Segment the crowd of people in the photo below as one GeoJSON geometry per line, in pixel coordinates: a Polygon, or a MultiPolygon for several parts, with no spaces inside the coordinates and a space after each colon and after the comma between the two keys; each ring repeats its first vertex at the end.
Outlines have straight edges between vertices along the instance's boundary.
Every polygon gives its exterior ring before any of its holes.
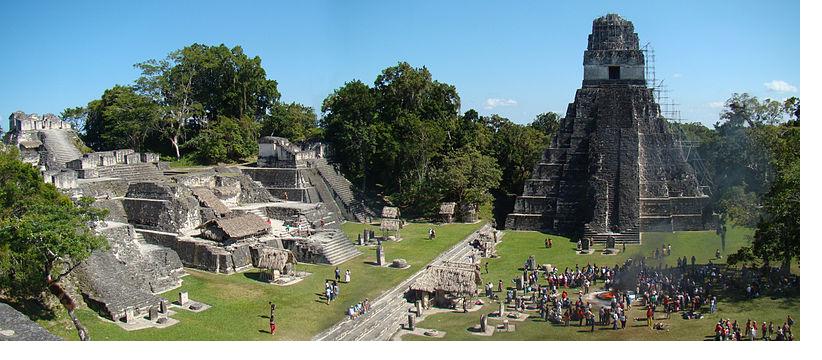
{"type": "MultiPolygon", "coordinates": [[[[762,286],[781,291],[792,286],[798,287],[798,278],[792,275],[772,276],[763,276],[762,271],[743,268],[742,271],[730,270],[714,264],[696,266],[696,258],[678,257],[676,268],[647,266],[644,256],[613,267],[592,265],[568,267],[561,271],[557,268],[539,270],[534,268],[531,260],[527,261],[520,277],[513,279],[513,286],[505,290],[505,303],[512,304],[516,311],[538,310],[541,318],[547,321],[568,326],[572,322],[578,322],[578,326],[590,326],[593,333],[596,326],[608,326],[615,330],[624,329],[629,320],[626,312],[637,302],[644,306],[645,318],[633,320],[644,320],[649,328],[662,329],[665,325],[654,321],[664,319],[669,319],[672,313],[677,313],[686,320],[703,318],[702,311],[706,310],[712,314],[718,311],[718,296],[736,293],[751,297],[759,296],[762,286]],[[593,305],[585,299],[594,287],[607,291],[610,297],[609,305],[593,305]],[[568,293],[569,289],[578,289],[575,301],[568,293]],[[748,286],[740,290],[741,280],[748,281],[748,286]],[[767,285],[761,284],[766,279],[774,279],[767,285]]],[[[755,339],[758,326],[762,339],[791,340],[792,319],[781,326],[769,321],[764,331],[756,322],[749,322],[744,330],[746,338],[755,339]]],[[[726,319],[717,324],[717,340],[741,338],[726,319]]],[[[653,257],[671,256],[671,244],[655,249],[653,257]]],[[[486,297],[496,298],[493,285],[489,282],[485,286],[486,297]]],[[[503,283],[501,279],[496,287],[498,292],[503,292],[503,283]]]]}
{"type": "Polygon", "coordinates": [[[370,302],[367,297],[365,300],[356,304],[348,308],[347,314],[352,321],[362,315],[366,314],[370,309],[370,302]]]}
{"type": "Polygon", "coordinates": [[[753,341],[759,340],[764,341],[776,340],[777,341],[793,341],[793,335],[791,331],[794,321],[789,314],[781,326],[775,326],[776,321],[764,321],[758,323],[749,319],[745,324],[744,333],[736,319],[732,323],[730,319],[720,319],[715,326],[715,341],[739,341],[746,339],[753,341]]]}

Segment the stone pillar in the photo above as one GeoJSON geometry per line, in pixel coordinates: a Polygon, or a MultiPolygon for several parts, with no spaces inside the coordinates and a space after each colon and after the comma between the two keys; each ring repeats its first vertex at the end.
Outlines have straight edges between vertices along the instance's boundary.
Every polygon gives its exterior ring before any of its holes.
{"type": "Polygon", "coordinates": [[[408,328],[410,331],[414,331],[415,329],[415,315],[413,314],[408,314],[408,328]]]}
{"type": "Polygon", "coordinates": [[[189,301],[188,293],[186,292],[179,292],[179,302],[181,306],[185,306],[189,301]]]}
{"type": "Polygon", "coordinates": [[[369,234],[367,229],[363,229],[363,232],[362,237],[364,242],[368,242],[369,240],[368,234],[369,236],[369,234]]]}
{"type": "Polygon", "coordinates": [[[149,309],[149,320],[153,322],[157,321],[159,318],[159,314],[158,310],[156,306],[151,306],[149,309]]]}
{"type": "Polygon", "coordinates": [[[500,318],[504,318],[505,316],[505,303],[501,301],[499,305],[499,316],[500,318]]]}
{"type": "Polygon", "coordinates": [[[488,327],[487,317],[486,315],[482,315],[480,319],[480,332],[485,333],[487,332],[487,325],[488,327]]]}
{"type": "Polygon", "coordinates": [[[423,311],[422,302],[419,300],[418,299],[415,303],[417,316],[421,316],[423,315],[423,311]]]}
{"type": "Polygon", "coordinates": [[[383,247],[380,243],[377,247],[376,251],[377,259],[377,265],[380,266],[384,266],[385,264],[385,254],[383,248],[383,247]]]}
{"type": "Polygon", "coordinates": [[[167,314],[168,310],[167,305],[168,307],[168,301],[164,299],[162,299],[159,304],[159,309],[160,313],[165,314],[167,314]]]}
{"type": "Polygon", "coordinates": [[[125,315],[126,323],[132,323],[134,322],[135,312],[133,307],[127,307],[125,310],[125,315]]]}

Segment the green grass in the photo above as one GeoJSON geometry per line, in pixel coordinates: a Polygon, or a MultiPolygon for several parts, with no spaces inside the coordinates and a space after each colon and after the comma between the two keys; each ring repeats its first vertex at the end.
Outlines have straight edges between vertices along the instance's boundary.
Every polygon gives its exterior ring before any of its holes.
{"type": "MultiPolygon", "coordinates": [[[[79,319],[89,330],[92,340],[307,340],[344,318],[348,307],[367,298],[372,299],[404,280],[446,250],[478,228],[482,224],[457,224],[440,226],[428,224],[410,224],[401,231],[402,242],[385,243],[386,259],[405,258],[411,267],[407,269],[378,268],[369,264],[376,259],[373,247],[360,247],[363,254],[340,265],[341,271],[352,270],[351,284],[341,284],[341,298],[327,306],[318,295],[324,291],[323,281],[333,278],[335,266],[299,264],[296,269],[311,272],[311,276],[296,284],[284,287],[262,283],[256,280],[256,271],[229,275],[216,274],[194,270],[187,270],[190,275],[185,277],[181,288],[162,294],[166,299],[175,300],[179,291],[188,291],[191,299],[209,304],[213,307],[199,314],[182,310],[173,316],[179,323],[164,329],[147,329],[127,332],[113,323],[103,321],[94,312],[85,308],[78,310],[79,319]],[[268,301],[274,301],[277,305],[278,332],[273,337],[268,332],[268,301]],[[438,236],[436,240],[427,241],[427,229],[435,226],[438,236]]],[[[62,311],[58,311],[57,318],[51,321],[41,320],[41,324],[54,333],[67,339],[76,339],[76,333],[62,311]]],[[[342,229],[353,239],[367,227],[379,231],[377,227],[347,222],[342,229]]]]}
{"type": "MultiPolygon", "coordinates": [[[[641,322],[634,321],[635,317],[644,319],[644,311],[636,307],[629,312],[627,329],[617,331],[597,329],[594,333],[589,333],[590,327],[576,327],[573,323],[568,328],[547,323],[531,317],[523,322],[510,322],[516,325],[516,331],[512,333],[496,333],[491,337],[475,336],[466,329],[478,325],[481,314],[487,314],[497,309],[497,303],[486,304],[480,311],[466,314],[458,313],[447,313],[432,315],[418,323],[419,327],[436,329],[447,332],[443,340],[704,340],[713,336],[713,326],[719,317],[735,319],[743,322],[750,318],[757,321],[776,321],[780,325],[789,313],[797,322],[793,329],[794,338],[799,339],[799,297],[779,298],[762,297],[754,300],[744,301],[719,301],[717,314],[709,314],[698,320],[684,320],[675,313],[670,320],[662,320],[671,325],[670,331],[650,330],[641,322]]],[[[676,266],[676,257],[696,255],[697,263],[723,263],[727,255],[748,244],[753,230],[745,228],[730,228],[727,235],[726,252],[722,259],[714,259],[714,252],[721,246],[717,235],[713,232],[643,233],[642,245],[628,246],[625,254],[609,256],[599,254],[579,255],[575,254],[576,245],[562,237],[535,232],[508,231],[498,247],[499,258],[483,260],[489,263],[489,273],[485,274],[483,269],[483,282],[493,282],[495,289],[498,280],[503,280],[505,286],[511,286],[511,280],[522,273],[520,269],[529,255],[534,255],[538,263],[555,265],[562,271],[565,267],[584,266],[589,263],[601,266],[620,264],[630,257],[636,258],[640,255],[651,256],[654,249],[668,243],[672,243],[672,255],[659,261],[649,259],[648,264],[676,266]],[[553,248],[547,250],[543,244],[546,237],[553,238],[553,248]]],[[[438,340],[421,336],[405,335],[402,340],[438,340]]],[[[496,324],[496,320],[490,320],[490,324],[496,324]]]]}

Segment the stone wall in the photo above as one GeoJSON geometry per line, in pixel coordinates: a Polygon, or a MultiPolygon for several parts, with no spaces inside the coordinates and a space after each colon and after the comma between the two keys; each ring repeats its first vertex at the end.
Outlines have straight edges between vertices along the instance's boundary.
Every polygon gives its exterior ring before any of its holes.
{"type": "Polygon", "coordinates": [[[132,226],[120,223],[107,223],[105,227],[96,229],[109,241],[109,249],[104,251],[96,250],[75,272],[84,298],[91,308],[109,319],[117,320],[123,317],[127,308],[134,308],[137,314],[146,313],[149,307],[159,304],[160,298],[154,295],[180,286],[183,272],[182,263],[176,253],[172,250],[148,244],[137,236],[132,226]]]}
{"type": "Polygon", "coordinates": [[[130,184],[128,192],[123,200],[123,204],[129,223],[141,228],[172,232],[180,232],[193,229],[202,223],[199,203],[188,188],[183,185],[159,182],[140,182],[130,184]]]}

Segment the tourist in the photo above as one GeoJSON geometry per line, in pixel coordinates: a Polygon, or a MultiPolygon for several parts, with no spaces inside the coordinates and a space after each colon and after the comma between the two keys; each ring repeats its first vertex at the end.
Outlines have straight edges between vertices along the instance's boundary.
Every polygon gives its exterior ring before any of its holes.
{"type": "Polygon", "coordinates": [[[340,281],[341,277],[339,267],[336,267],[334,272],[335,274],[335,281],[340,281]]]}
{"type": "Polygon", "coordinates": [[[500,279],[498,282],[498,290],[496,291],[501,292],[503,291],[503,281],[500,279]]]}
{"type": "Polygon", "coordinates": [[[351,274],[350,269],[348,269],[345,271],[344,280],[345,278],[345,283],[350,283],[351,279],[351,274]]]}
{"type": "Polygon", "coordinates": [[[549,248],[549,240],[547,237],[544,242],[545,246],[545,248],[549,248]]]}
{"type": "Polygon", "coordinates": [[[489,272],[489,263],[486,261],[484,265],[485,269],[485,273],[488,274],[489,272]]]}
{"type": "Polygon", "coordinates": [[[650,328],[654,327],[653,326],[653,320],[654,312],[652,307],[653,306],[649,304],[647,308],[646,315],[647,326],[650,328]]]}
{"type": "Polygon", "coordinates": [[[755,341],[757,333],[757,323],[755,320],[751,323],[750,340],[751,341],[755,341]]]}
{"type": "Polygon", "coordinates": [[[333,292],[332,290],[334,301],[339,295],[339,286],[336,281],[335,283],[334,281],[333,286],[333,292]]]}
{"type": "Polygon", "coordinates": [[[691,260],[692,267],[693,266],[695,266],[695,262],[696,260],[695,255],[692,255],[691,260]]]}
{"type": "Polygon", "coordinates": [[[273,336],[276,330],[275,315],[276,304],[269,302],[270,308],[270,318],[269,316],[270,334],[273,336]]]}

